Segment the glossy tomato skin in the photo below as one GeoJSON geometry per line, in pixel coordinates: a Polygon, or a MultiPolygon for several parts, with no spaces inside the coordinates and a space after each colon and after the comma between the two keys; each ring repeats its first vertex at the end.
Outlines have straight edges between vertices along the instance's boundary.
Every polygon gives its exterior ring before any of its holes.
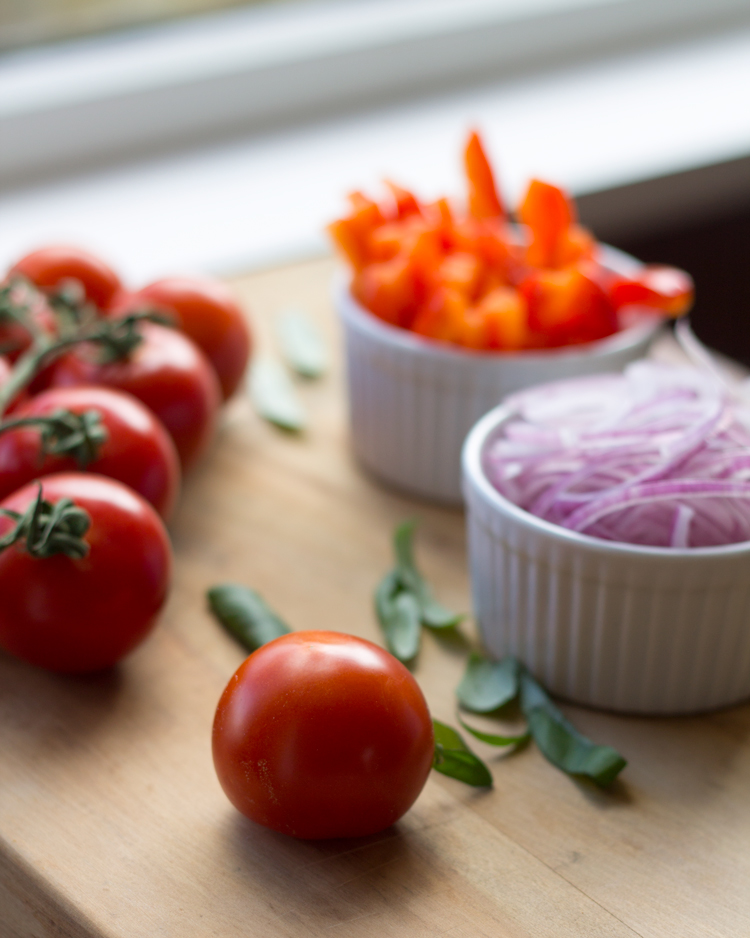
{"type": "Polygon", "coordinates": [[[353,837],[375,833],[395,823],[413,804],[425,783],[432,764],[434,748],[432,724],[424,696],[409,671],[386,651],[367,641],[340,633],[312,631],[288,634],[261,647],[245,661],[231,679],[218,703],[213,730],[213,758],[219,781],[233,806],[252,820],[282,833],[305,839],[353,837]]]}
{"type": "MultiPolygon", "coordinates": [[[[61,473],[42,479],[44,498],[54,503],[67,496],[90,514],[92,524],[84,538],[90,547],[88,555],[79,561],[60,554],[39,560],[15,545],[0,552],[0,647],[31,664],[56,672],[72,674],[93,672],[112,666],[144,639],[153,627],[167,595],[171,572],[171,550],[166,530],[152,506],[121,483],[99,476],[77,473],[61,473]]],[[[37,484],[27,485],[2,502],[0,507],[23,512],[37,496],[37,484]]],[[[13,522],[3,516],[0,520],[0,537],[7,532],[13,522]]]]}
{"type": "MultiPolygon", "coordinates": [[[[104,387],[51,388],[17,407],[11,416],[15,419],[49,415],[61,409],[79,414],[95,409],[99,413],[108,438],[100,448],[98,457],[86,466],[86,471],[115,479],[130,487],[149,502],[163,518],[168,519],[175,505],[180,489],[180,471],[178,455],[171,438],[161,423],[149,409],[131,395],[104,387]]],[[[41,456],[40,431],[35,428],[22,428],[0,435],[0,500],[35,478],[58,472],[77,470],[77,465],[73,457],[41,456]]]]}
{"type": "Polygon", "coordinates": [[[115,271],[99,258],[83,249],[68,245],[52,245],[29,253],[19,260],[11,269],[10,274],[21,274],[42,290],[53,292],[65,279],[76,279],[82,284],[88,300],[101,309],[106,309],[114,298],[122,289],[121,281],[115,271]]]}
{"type": "Polygon", "coordinates": [[[220,390],[215,374],[203,355],[190,339],[173,329],[147,322],[141,325],[143,340],[125,360],[100,365],[95,358],[96,353],[84,348],[60,359],[54,366],[50,382],[53,387],[69,387],[100,384],[129,393],[146,405],[161,421],[174,441],[184,471],[190,468],[207,448],[214,434],[217,412],[220,402],[220,390]]]}
{"type": "Polygon", "coordinates": [[[246,318],[231,291],[225,284],[215,280],[183,277],[173,277],[156,281],[117,303],[118,309],[132,309],[147,306],[162,310],[174,319],[177,326],[191,338],[207,357],[217,374],[225,401],[235,392],[244,374],[252,349],[251,333],[246,318]]]}

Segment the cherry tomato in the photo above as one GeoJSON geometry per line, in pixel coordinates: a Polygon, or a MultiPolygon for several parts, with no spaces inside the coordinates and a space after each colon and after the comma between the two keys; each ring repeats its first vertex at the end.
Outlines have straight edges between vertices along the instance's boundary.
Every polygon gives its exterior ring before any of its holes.
{"type": "MultiPolygon", "coordinates": [[[[107,435],[97,457],[86,466],[87,471],[119,480],[131,488],[152,504],[162,517],[168,518],[176,502],[180,484],[179,462],[174,443],[163,426],[150,410],[130,395],[103,387],[79,387],[75,388],[56,388],[43,392],[15,409],[11,419],[50,415],[62,409],[78,414],[95,409],[99,413],[107,435]]],[[[77,468],[75,460],[69,456],[42,455],[39,428],[20,428],[0,435],[0,499],[5,497],[28,482],[38,477],[77,468]]]]}
{"type": "Polygon", "coordinates": [[[174,277],[157,281],[117,302],[117,308],[126,311],[143,307],[155,307],[173,318],[179,328],[189,336],[204,353],[217,373],[225,401],[235,392],[245,371],[252,347],[251,336],[247,320],[229,288],[221,282],[205,279],[174,277]]]}
{"type": "Polygon", "coordinates": [[[378,832],[396,822],[413,804],[424,785],[433,761],[434,741],[430,716],[422,693],[409,671],[387,652],[370,642],[342,633],[311,631],[288,634],[261,647],[245,660],[229,682],[219,702],[213,728],[213,758],[219,781],[233,806],[252,820],[285,834],[312,839],[361,836],[378,832]]]}
{"type": "MultiPolygon", "coordinates": [[[[92,523],[84,538],[90,550],[80,561],[59,553],[41,560],[33,556],[16,544],[0,552],[0,646],[10,653],[40,667],[63,673],[86,673],[110,667],[140,643],[151,630],[167,595],[171,570],[171,549],[163,523],[150,505],[121,483],[95,475],[67,472],[42,479],[43,497],[53,504],[67,497],[87,512],[92,523]]],[[[31,483],[0,503],[0,507],[23,513],[37,497],[38,485],[31,483]]],[[[9,517],[0,517],[0,538],[15,524],[9,517]]]]}
{"type": "Polygon", "coordinates": [[[202,353],[188,337],[173,329],[146,322],[140,325],[143,340],[126,359],[105,364],[98,363],[99,350],[82,348],[61,358],[54,366],[50,381],[53,387],[67,387],[85,385],[103,385],[130,393],[148,407],[162,422],[174,441],[184,470],[190,467],[206,449],[214,433],[217,411],[220,401],[220,390],[216,376],[202,353]]]}
{"type": "Polygon", "coordinates": [[[77,247],[65,245],[54,245],[37,250],[24,256],[11,269],[10,274],[21,274],[42,290],[52,292],[66,279],[77,279],[83,287],[88,300],[100,309],[106,309],[115,296],[122,290],[122,284],[117,274],[104,262],[94,255],[77,247]]]}
{"type": "MultiPolygon", "coordinates": [[[[2,317],[0,321],[0,353],[7,356],[10,361],[14,361],[31,345],[32,335],[21,323],[2,317]]],[[[56,330],[56,320],[44,297],[35,291],[33,296],[30,291],[21,287],[18,292],[18,304],[27,307],[32,320],[38,330],[52,336],[56,330]]]]}

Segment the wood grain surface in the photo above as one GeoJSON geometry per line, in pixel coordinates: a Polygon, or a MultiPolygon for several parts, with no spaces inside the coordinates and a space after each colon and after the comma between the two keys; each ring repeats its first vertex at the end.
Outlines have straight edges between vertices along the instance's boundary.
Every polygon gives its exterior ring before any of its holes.
{"type": "MultiPolygon", "coordinates": [[[[338,334],[327,294],[332,262],[323,260],[247,277],[237,282],[264,348],[273,351],[268,322],[284,305],[302,306],[319,320],[337,357],[327,378],[298,387],[310,417],[310,430],[297,439],[260,422],[243,396],[228,406],[215,448],[185,485],[181,506],[172,527],[177,560],[174,590],[161,623],[150,639],[114,672],[83,679],[57,678],[0,655],[0,937],[5,938],[301,938],[307,936],[430,938],[741,938],[750,934],[750,706],[698,718],[662,719],[624,718],[566,706],[566,712],[584,732],[623,751],[631,763],[609,793],[574,782],[548,765],[533,746],[508,756],[476,743],[495,775],[494,791],[477,791],[434,773],[413,809],[393,829],[361,841],[298,842],[256,826],[235,813],[218,786],[210,758],[210,730],[216,701],[244,654],[205,613],[205,588],[230,579],[256,587],[295,628],[330,628],[380,640],[371,609],[371,590],[390,563],[390,532],[399,519],[418,517],[417,557],[444,602],[465,610],[469,605],[462,513],[410,501],[377,486],[357,469],[348,452],[338,334]]],[[[416,673],[436,717],[454,722],[453,690],[462,670],[471,629],[465,626],[466,641],[444,642],[426,634],[416,673]]]]}

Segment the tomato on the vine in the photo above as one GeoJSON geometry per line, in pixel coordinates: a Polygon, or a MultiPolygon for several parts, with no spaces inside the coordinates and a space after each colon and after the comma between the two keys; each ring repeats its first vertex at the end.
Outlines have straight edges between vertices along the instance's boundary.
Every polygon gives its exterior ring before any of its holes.
{"type": "Polygon", "coordinates": [[[106,363],[100,361],[100,349],[83,347],[61,358],[53,367],[50,383],[52,387],[70,387],[84,385],[103,385],[127,392],[140,400],[161,420],[175,443],[184,470],[189,468],[206,449],[214,433],[217,412],[220,402],[220,390],[216,376],[202,353],[189,338],[176,330],[145,321],[138,326],[143,339],[126,358],[106,363]]]}
{"type": "Polygon", "coordinates": [[[261,647],[245,660],[229,682],[219,702],[213,728],[213,756],[218,778],[231,803],[251,820],[288,835],[313,839],[361,836],[377,832],[393,824],[410,808],[425,784],[434,756],[434,736],[428,708],[420,689],[410,672],[385,650],[365,640],[341,633],[311,631],[287,634],[261,647]]]}
{"type": "Polygon", "coordinates": [[[251,333],[246,319],[231,290],[224,284],[216,280],[181,277],[160,279],[135,293],[124,296],[115,303],[117,314],[141,308],[156,308],[172,318],[177,326],[194,341],[204,353],[217,373],[225,401],[234,393],[245,371],[252,347],[251,333]]]}
{"type": "MultiPolygon", "coordinates": [[[[88,549],[84,556],[62,553],[31,555],[27,543],[15,543],[0,550],[0,647],[32,664],[62,673],[86,673],[110,667],[140,643],[151,630],[167,595],[171,572],[171,549],[164,525],[152,507],[132,490],[114,480],[90,474],[64,473],[46,477],[41,481],[47,521],[63,499],[69,499],[89,516],[90,526],[81,537],[88,549]]],[[[22,515],[37,501],[39,484],[28,484],[0,503],[0,543],[17,523],[10,511],[22,515]]],[[[59,537],[64,545],[82,530],[78,521],[71,521],[59,537]]],[[[32,532],[36,548],[47,533],[44,517],[40,530],[32,532]]]]}
{"type": "MultiPolygon", "coordinates": [[[[49,418],[58,411],[65,410],[81,416],[89,411],[98,411],[106,437],[95,458],[86,464],[87,471],[115,479],[127,485],[152,504],[162,517],[168,518],[176,502],[180,485],[180,468],[175,446],[165,428],[150,410],[130,395],[104,387],[51,388],[15,408],[11,416],[14,421],[42,417],[49,418]]],[[[44,455],[41,448],[40,429],[32,426],[10,430],[0,435],[0,500],[35,478],[53,473],[76,469],[76,460],[70,455],[44,455]]]]}
{"type": "MultiPolygon", "coordinates": [[[[0,354],[5,355],[12,363],[31,345],[33,338],[30,330],[20,322],[8,317],[0,316],[0,354]]],[[[54,314],[48,305],[45,297],[38,293],[32,293],[27,289],[19,288],[18,304],[26,308],[32,327],[49,336],[55,335],[57,325],[54,314]]]]}
{"type": "Polygon", "coordinates": [[[115,296],[123,289],[119,276],[103,260],[82,249],[67,245],[52,245],[29,253],[14,264],[10,271],[10,276],[16,274],[24,276],[43,291],[52,292],[56,290],[67,280],[76,279],[83,287],[87,299],[100,309],[106,309],[115,296]]]}

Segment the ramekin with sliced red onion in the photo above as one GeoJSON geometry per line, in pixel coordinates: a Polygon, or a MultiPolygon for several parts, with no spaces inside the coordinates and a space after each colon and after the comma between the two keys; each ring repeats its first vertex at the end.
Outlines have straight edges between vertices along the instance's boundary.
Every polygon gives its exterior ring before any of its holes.
{"type": "Polygon", "coordinates": [[[496,656],[512,654],[522,659],[553,692],[577,702],[624,712],[686,714],[728,705],[750,696],[750,413],[745,403],[707,374],[640,361],[620,375],[604,375],[542,385],[510,397],[479,421],[468,437],[462,454],[474,607],[486,646],[496,656]]]}

